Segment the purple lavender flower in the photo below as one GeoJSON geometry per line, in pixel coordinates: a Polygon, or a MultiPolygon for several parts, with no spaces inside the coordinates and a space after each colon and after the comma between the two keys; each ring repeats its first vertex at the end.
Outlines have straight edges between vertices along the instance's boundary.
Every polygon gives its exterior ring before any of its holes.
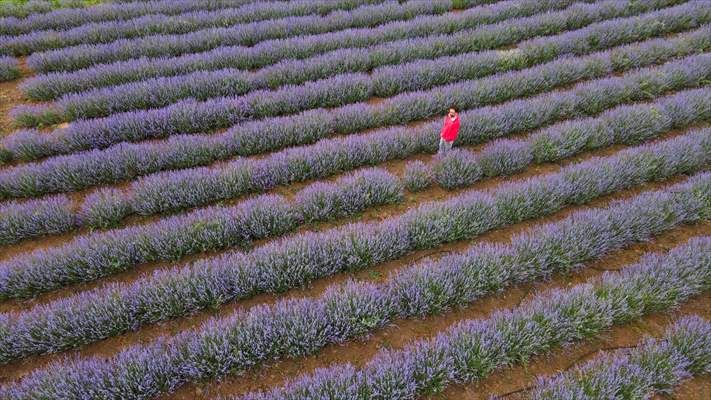
{"type": "Polygon", "coordinates": [[[525,141],[507,140],[496,140],[485,147],[480,153],[478,159],[478,163],[481,169],[481,174],[488,177],[505,175],[509,175],[521,171],[533,162],[533,157],[531,145],[525,141]]]}
{"type": "Polygon", "coordinates": [[[31,200],[23,202],[10,202],[0,205],[0,245],[12,244],[28,238],[63,232],[73,229],[77,224],[70,200],[65,196],[59,195],[37,200],[31,200]]]}
{"type": "Polygon", "coordinates": [[[333,183],[316,183],[308,186],[297,193],[294,199],[296,206],[303,218],[307,221],[319,221],[353,215],[373,206],[398,203],[402,201],[404,196],[402,186],[398,179],[386,171],[374,168],[360,171],[340,179],[333,183]]]}
{"type": "Polygon", "coordinates": [[[468,186],[482,178],[482,172],[479,160],[472,152],[466,150],[454,149],[448,152],[436,161],[432,169],[434,174],[435,180],[439,185],[448,189],[453,189],[468,186]]]}
{"type": "Polygon", "coordinates": [[[432,185],[434,178],[430,167],[420,161],[407,162],[403,176],[403,183],[408,190],[412,192],[422,191],[432,185]]]}
{"type": "Polygon", "coordinates": [[[78,214],[78,218],[82,226],[104,229],[117,226],[121,220],[132,213],[131,207],[121,190],[112,188],[105,188],[97,191],[86,197],[78,214]]]}
{"type": "Polygon", "coordinates": [[[5,81],[13,80],[17,78],[21,75],[18,62],[14,57],[6,56],[0,56],[0,82],[5,81]]]}

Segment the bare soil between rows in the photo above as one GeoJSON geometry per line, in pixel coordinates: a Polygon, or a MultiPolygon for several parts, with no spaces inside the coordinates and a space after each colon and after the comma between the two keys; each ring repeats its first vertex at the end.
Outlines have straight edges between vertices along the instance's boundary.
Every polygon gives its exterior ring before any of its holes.
{"type": "MultiPolygon", "coordinates": [[[[711,234],[711,222],[682,226],[661,235],[647,243],[636,244],[587,264],[585,268],[567,276],[557,275],[550,280],[514,287],[480,300],[469,306],[445,314],[418,320],[397,320],[387,327],[367,337],[339,345],[330,345],[310,357],[275,362],[237,376],[230,376],[220,380],[187,385],[175,393],[164,395],[161,399],[213,399],[217,396],[229,396],[276,387],[302,374],[336,363],[348,362],[362,367],[381,349],[397,349],[422,339],[430,338],[461,320],[486,317],[497,310],[514,307],[537,293],[556,287],[565,287],[593,279],[609,269],[613,270],[634,262],[645,252],[666,251],[692,237],[711,234]]],[[[471,240],[447,244],[431,250],[415,252],[404,257],[357,273],[345,273],[319,280],[306,288],[294,289],[282,294],[264,294],[245,300],[231,302],[214,311],[206,311],[175,320],[149,326],[64,353],[32,357],[0,367],[0,385],[18,379],[37,369],[67,357],[86,356],[110,357],[131,345],[149,343],[161,336],[174,335],[187,329],[194,329],[210,318],[226,316],[259,304],[271,304],[286,298],[318,296],[331,285],[341,284],[349,279],[383,281],[388,275],[426,257],[438,258],[446,253],[465,249],[474,243],[483,241],[508,242],[512,236],[543,224],[560,220],[578,210],[606,205],[615,200],[629,198],[643,191],[666,187],[684,179],[678,176],[668,181],[648,184],[601,198],[583,206],[569,207],[550,216],[491,231],[471,240]]],[[[451,387],[431,399],[487,399],[491,396],[506,395],[505,400],[523,398],[523,393],[506,394],[532,385],[536,375],[557,373],[594,356],[602,349],[634,344],[647,335],[659,336],[667,326],[682,315],[697,314],[711,319],[711,294],[704,293],[670,313],[656,313],[624,326],[614,328],[592,342],[575,344],[535,358],[528,365],[502,369],[486,379],[470,385],[451,387]]],[[[491,189],[508,182],[557,171],[562,166],[599,156],[610,155],[626,147],[619,145],[583,154],[561,162],[531,166],[521,173],[512,176],[487,179],[463,190],[449,191],[436,187],[417,194],[407,193],[405,201],[399,204],[370,209],[359,215],[339,220],[303,226],[289,236],[308,231],[320,231],[353,222],[382,220],[402,213],[424,202],[446,199],[464,191],[491,189]]],[[[145,264],[95,282],[71,286],[27,300],[0,302],[0,312],[22,312],[38,305],[110,284],[126,284],[147,278],[152,272],[174,266],[175,261],[145,264]]],[[[0,84],[0,137],[13,130],[9,110],[17,105],[31,103],[23,97],[18,84],[32,73],[21,58],[23,78],[0,84]]],[[[23,253],[62,245],[89,231],[84,229],[25,241],[17,245],[0,247],[0,262],[23,253]]],[[[711,399],[711,377],[705,376],[686,380],[671,397],[679,399],[711,399]]],[[[428,162],[432,155],[417,155],[404,160],[395,160],[378,165],[401,177],[407,161],[416,159],[428,162]]],[[[269,191],[289,198],[312,181],[282,186],[269,191]]],[[[122,226],[133,226],[151,223],[167,216],[158,215],[147,217],[134,216],[123,222],[122,226]]],[[[219,250],[189,256],[179,260],[182,264],[232,250],[219,250]]],[[[76,205],[96,188],[68,194],[76,205]]],[[[656,140],[666,140],[689,130],[670,132],[656,140]]],[[[128,189],[131,183],[125,181],[105,186],[128,189]]],[[[234,204],[250,196],[243,196],[219,203],[234,204]]],[[[407,124],[412,127],[434,120],[428,119],[407,124]]],[[[376,104],[385,99],[372,98],[367,103],[376,104]]],[[[281,238],[257,241],[256,246],[281,238]]],[[[330,181],[340,178],[340,174],[321,180],[330,181]]],[[[483,145],[467,146],[477,152],[483,145]]],[[[526,132],[508,138],[525,137],[526,132]]],[[[563,91],[574,84],[556,88],[563,91]]],[[[213,166],[221,165],[226,161],[217,161],[213,166]]],[[[669,398],[657,396],[659,400],[669,398]]]]}
{"type": "Polygon", "coordinates": [[[26,63],[26,57],[18,58],[20,67],[21,76],[14,80],[4,82],[0,82],[0,138],[10,133],[15,127],[12,119],[9,114],[11,109],[22,104],[31,104],[31,101],[25,98],[20,89],[19,85],[24,79],[33,74],[26,63]]]}

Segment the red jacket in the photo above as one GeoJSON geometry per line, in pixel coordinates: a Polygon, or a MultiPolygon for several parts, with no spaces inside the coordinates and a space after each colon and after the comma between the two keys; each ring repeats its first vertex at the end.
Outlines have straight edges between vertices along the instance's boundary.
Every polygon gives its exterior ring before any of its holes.
{"type": "Polygon", "coordinates": [[[460,125],[460,120],[458,114],[453,121],[448,115],[445,118],[444,124],[440,135],[444,140],[450,142],[454,141],[457,137],[460,125]]]}

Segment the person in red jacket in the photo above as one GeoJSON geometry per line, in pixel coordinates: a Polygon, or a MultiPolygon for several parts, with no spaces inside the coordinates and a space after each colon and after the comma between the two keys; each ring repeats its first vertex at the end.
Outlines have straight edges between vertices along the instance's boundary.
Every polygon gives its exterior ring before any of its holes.
{"type": "Polygon", "coordinates": [[[457,109],[453,106],[449,108],[448,113],[444,120],[444,124],[440,134],[439,150],[438,154],[443,154],[452,148],[453,143],[457,137],[460,125],[460,122],[457,109]]]}

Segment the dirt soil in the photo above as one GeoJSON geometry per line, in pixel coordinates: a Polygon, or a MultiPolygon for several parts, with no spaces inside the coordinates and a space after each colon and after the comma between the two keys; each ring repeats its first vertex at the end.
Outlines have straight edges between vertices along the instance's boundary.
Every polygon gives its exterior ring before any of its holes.
{"type": "Polygon", "coordinates": [[[26,64],[26,57],[19,58],[21,77],[12,81],[0,82],[0,138],[13,130],[14,128],[12,120],[9,115],[10,110],[20,104],[29,104],[30,102],[23,95],[19,88],[20,82],[25,78],[33,74],[26,64]]]}

